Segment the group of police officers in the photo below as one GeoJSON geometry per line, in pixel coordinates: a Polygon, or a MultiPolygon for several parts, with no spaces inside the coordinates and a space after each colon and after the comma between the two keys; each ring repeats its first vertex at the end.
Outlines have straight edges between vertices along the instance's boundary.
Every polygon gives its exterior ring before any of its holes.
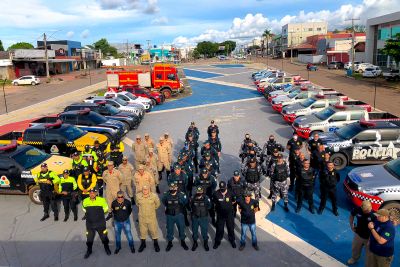
{"type": "Polygon", "coordinates": [[[187,251],[185,228],[190,225],[188,216],[190,211],[193,243],[191,251],[197,250],[200,229],[204,249],[208,252],[208,233],[209,217],[216,230],[213,248],[217,249],[221,243],[226,225],[230,245],[235,248],[234,222],[238,208],[241,214],[242,231],[239,250],[244,250],[247,228],[251,231],[253,248],[258,250],[254,215],[259,209],[258,201],[261,197],[261,188],[260,183],[264,175],[270,177],[270,194],[267,198],[272,199],[271,211],[274,211],[279,196],[284,202],[284,210],[288,212],[288,191],[294,191],[297,202],[296,212],[300,211],[304,197],[308,200],[310,213],[314,213],[313,194],[316,180],[319,178],[321,196],[321,203],[317,213],[321,214],[325,207],[327,198],[331,198],[333,213],[338,216],[336,201],[336,187],[339,177],[317,134],[308,143],[307,150],[310,156],[310,161],[302,154],[303,142],[294,134],[287,144],[288,160],[283,155],[284,147],[271,135],[262,148],[247,133],[241,145],[239,155],[242,161],[241,170],[235,170],[230,180],[217,182],[220,174],[220,162],[222,147],[219,135],[219,129],[213,120],[207,130],[207,138],[199,149],[200,131],[192,121],[186,133],[184,145],[179,151],[176,162],[172,163],[174,144],[168,133],[159,138],[157,145],[147,133],[143,141],[139,134],[132,145],[134,164],[129,163],[127,157],[123,156],[124,146],[122,142],[110,142],[105,149],[96,141],[93,147],[86,145],[83,152],[74,152],[72,166],[59,177],[42,163],[40,172],[35,179],[40,187],[40,196],[44,209],[43,221],[49,218],[50,206],[54,214],[54,221],[58,220],[57,198],[61,198],[65,214],[64,221],[68,221],[71,210],[74,216],[74,222],[78,219],[77,205],[81,200],[87,231],[87,251],[84,258],[91,256],[95,231],[99,234],[107,254],[111,254],[108,244],[106,221],[112,218],[116,237],[116,255],[121,248],[121,232],[124,231],[132,252],[135,253],[129,216],[132,212],[132,206],[137,205],[139,230],[141,242],[139,252],[146,248],[146,237],[150,234],[156,252],[160,251],[158,243],[158,225],[156,211],[162,203],[165,207],[167,235],[167,251],[172,250],[175,224],[178,230],[181,246],[187,251]],[[160,191],[159,184],[163,181],[164,172],[169,189],[159,198],[160,191]],[[103,187],[105,187],[105,198],[103,198],[103,187]]]}

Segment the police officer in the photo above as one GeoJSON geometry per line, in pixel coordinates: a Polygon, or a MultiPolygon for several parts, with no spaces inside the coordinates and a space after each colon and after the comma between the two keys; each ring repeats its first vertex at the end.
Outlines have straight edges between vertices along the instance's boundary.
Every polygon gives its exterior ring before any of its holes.
{"type": "Polygon", "coordinates": [[[241,145],[241,151],[244,151],[246,147],[250,145],[250,143],[255,146],[259,146],[258,145],[256,141],[251,139],[251,137],[249,133],[247,133],[246,132],[245,137],[241,145]]]}
{"type": "Polygon", "coordinates": [[[217,125],[216,125],[214,120],[211,120],[210,124],[207,129],[207,133],[210,138],[212,132],[215,131],[218,138],[219,134],[219,129],[217,125]]]}
{"type": "Polygon", "coordinates": [[[294,133],[292,138],[287,142],[287,146],[286,147],[289,151],[289,158],[290,178],[290,182],[289,191],[292,191],[294,187],[295,175],[295,150],[297,149],[301,150],[301,149],[303,145],[302,141],[298,139],[298,135],[295,133],[294,133]]]}
{"type": "Polygon", "coordinates": [[[225,181],[221,181],[219,184],[219,189],[215,192],[214,192],[212,200],[214,204],[217,216],[216,227],[216,233],[214,242],[213,249],[217,249],[220,245],[224,234],[224,228],[226,224],[228,234],[228,239],[232,247],[232,248],[236,248],[236,245],[234,231],[234,226],[233,205],[234,201],[231,193],[227,190],[227,186],[225,181]]]}
{"type": "Polygon", "coordinates": [[[295,186],[295,199],[297,199],[298,193],[301,189],[301,188],[300,179],[301,181],[300,174],[303,167],[303,164],[306,159],[304,154],[299,151],[301,150],[297,149],[295,151],[294,163],[295,177],[295,183],[294,188],[295,186]]]}
{"type": "Polygon", "coordinates": [[[83,168],[86,166],[88,166],[88,164],[83,158],[80,153],[76,151],[72,155],[73,162],[72,160],[72,165],[70,173],[73,177],[77,177],[83,172],[83,168]]]}
{"type": "Polygon", "coordinates": [[[272,170],[271,174],[271,178],[273,183],[273,189],[272,202],[271,211],[274,211],[278,196],[281,195],[284,201],[284,209],[287,213],[289,211],[288,204],[288,191],[290,180],[289,172],[290,173],[288,164],[284,161],[283,156],[280,154],[278,157],[278,161],[272,165],[271,170],[272,170]]]}
{"type": "MultiPolygon", "coordinates": [[[[83,155],[84,160],[86,161],[91,172],[92,173],[97,174],[98,169],[98,165],[97,161],[96,161],[91,153],[88,153],[83,155]]],[[[92,151],[93,153],[95,152],[93,151],[92,151]]]]}
{"type": "Polygon", "coordinates": [[[218,163],[218,153],[211,145],[208,139],[203,143],[203,147],[201,149],[201,156],[204,157],[204,154],[207,152],[209,152],[211,157],[215,159],[218,163]]]}
{"type": "Polygon", "coordinates": [[[210,144],[210,146],[214,148],[218,155],[216,159],[218,163],[221,156],[222,146],[221,141],[220,143],[220,138],[217,136],[216,131],[217,130],[213,130],[211,133],[211,135],[208,140],[210,144]]]}
{"type": "Polygon", "coordinates": [[[97,179],[96,175],[91,173],[89,167],[84,167],[83,169],[83,173],[79,175],[77,181],[77,185],[79,189],[79,194],[81,198],[81,200],[83,200],[89,196],[89,193],[90,189],[95,188],[97,183],[97,179]]]}
{"type": "Polygon", "coordinates": [[[300,173],[299,178],[299,183],[300,189],[298,193],[297,205],[296,209],[296,213],[300,212],[302,206],[303,198],[304,197],[308,200],[309,206],[309,211],[313,214],[315,213],[313,200],[314,184],[315,179],[313,170],[310,166],[310,162],[306,159],[303,163],[303,167],[300,173]]]}
{"type": "MultiPolygon", "coordinates": [[[[188,177],[186,173],[182,170],[180,165],[178,164],[180,163],[175,163],[174,166],[174,171],[168,178],[167,182],[170,184],[172,183],[176,185],[178,189],[178,192],[184,193],[186,197],[187,195],[187,191],[188,177]]],[[[186,226],[190,226],[189,225],[186,206],[182,211],[184,216],[186,226]]]]}
{"type": "Polygon", "coordinates": [[[136,138],[135,142],[132,145],[132,149],[135,159],[135,165],[136,169],[140,164],[145,164],[145,159],[148,154],[148,148],[146,143],[144,141],[143,143],[140,135],[137,135],[136,138]]]}
{"type": "Polygon", "coordinates": [[[211,151],[206,151],[203,155],[202,160],[201,158],[199,166],[200,168],[201,169],[205,168],[206,163],[209,163],[212,169],[213,175],[215,175],[217,174],[219,170],[219,166],[218,161],[214,158],[212,156],[210,152],[211,151]]]}
{"type": "Polygon", "coordinates": [[[108,143],[108,144],[105,150],[104,149],[104,154],[106,155],[110,153],[112,149],[111,150],[111,146],[114,146],[117,150],[118,148],[118,151],[122,153],[124,152],[124,148],[125,148],[123,143],[122,141],[112,140],[108,143]]]}
{"type": "Polygon", "coordinates": [[[197,142],[199,139],[200,133],[198,129],[195,125],[195,122],[191,122],[191,123],[185,135],[185,140],[188,140],[189,135],[192,135],[193,136],[193,140],[197,142]]]}
{"type": "MultiPolygon", "coordinates": [[[[208,171],[205,167],[203,170],[202,168],[200,175],[196,178],[195,183],[194,183],[196,187],[200,187],[202,188],[205,195],[212,199],[212,197],[214,193],[217,186],[217,182],[215,176],[214,176],[210,173],[208,171]]],[[[216,226],[215,213],[214,207],[212,203],[210,208],[209,210],[210,218],[211,216],[213,226],[216,226]]]]}
{"type": "Polygon", "coordinates": [[[165,138],[160,136],[159,141],[159,142],[156,146],[158,153],[158,168],[159,178],[161,181],[164,170],[166,173],[167,179],[170,174],[171,162],[172,156],[172,152],[171,148],[169,144],[165,142],[165,138]]]}
{"type": "Polygon", "coordinates": [[[262,162],[274,153],[273,152],[276,148],[278,151],[279,152],[283,152],[284,150],[283,146],[280,144],[276,142],[274,135],[271,134],[269,137],[268,141],[264,144],[261,154],[261,162],[262,162]]]}
{"type": "Polygon", "coordinates": [[[314,134],[313,139],[310,139],[308,142],[307,150],[311,156],[311,161],[312,159],[312,152],[318,149],[320,145],[323,145],[322,141],[319,139],[319,135],[318,132],[314,134]]]}
{"type": "Polygon", "coordinates": [[[98,142],[96,139],[95,144],[95,148],[94,148],[98,157],[97,166],[97,172],[95,173],[97,177],[97,181],[98,195],[102,197],[103,195],[103,185],[102,174],[106,168],[106,165],[107,161],[105,155],[101,149],[96,150],[96,140],[98,144],[98,142]]]}
{"type": "Polygon", "coordinates": [[[258,161],[254,158],[251,158],[247,165],[242,168],[242,173],[245,178],[246,184],[246,189],[254,193],[254,196],[257,201],[261,198],[261,188],[260,183],[261,179],[262,171],[261,165],[256,162],[258,161]]]}
{"type": "Polygon", "coordinates": [[[271,169],[272,165],[278,161],[278,157],[280,154],[279,150],[278,148],[274,148],[271,155],[268,155],[266,159],[266,175],[269,176],[270,180],[270,193],[268,197],[268,199],[270,199],[272,198],[273,190],[273,182],[271,178],[271,169]]]}
{"type": "Polygon", "coordinates": [[[54,215],[54,221],[58,221],[58,209],[56,200],[55,189],[55,185],[59,184],[59,177],[52,171],[48,170],[48,167],[46,163],[41,163],[41,170],[34,179],[35,183],[39,186],[40,190],[39,197],[43,204],[44,214],[40,221],[43,221],[49,218],[49,213],[50,205],[54,215]]]}
{"type": "Polygon", "coordinates": [[[78,216],[77,213],[77,185],[76,181],[74,177],[69,176],[69,169],[68,171],[67,169],[63,171],[63,175],[61,179],[60,178],[59,188],[59,192],[61,195],[61,197],[64,209],[65,216],[64,221],[65,223],[69,218],[70,211],[71,209],[74,215],[74,221],[77,221],[78,216]]]}
{"type": "Polygon", "coordinates": [[[186,153],[182,153],[182,154],[178,156],[176,164],[180,165],[181,167],[182,172],[186,173],[187,177],[187,181],[186,192],[188,197],[190,197],[192,194],[192,190],[194,182],[194,178],[193,165],[191,161],[186,153]]]}
{"type": "Polygon", "coordinates": [[[310,159],[311,166],[314,170],[316,179],[318,179],[320,174],[326,167],[325,155],[328,154],[325,152],[325,148],[322,144],[318,146],[318,148],[313,150],[311,156],[311,161],[310,159]]]}
{"type": "Polygon", "coordinates": [[[110,150],[111,148],[111,152],[109,154],[109,160],[113,162],[115,167],[118,167],[121,163],[122,165],[123,158],[123,154],[117,146],[113,145],[111,145],[110,150]]]}
{"type": "Polygon", "coordinates": [[[170,251],[173,246],[172,241],[174,237],[174,227],[176,223],[179,233],[179,237],[181,241],[181,245],[185,250],[189,250],[185,242],[185,230],[183,210],[185,209],[188,201],[186,196],[183,192],[179,192],[176,184],[172,183],[169,186],[169,191],[165,192],[162,198],[162,202],[165,207],[165,212],[167,219],[167,237],[168,243],[166,249],[167,252],[170,251]]]}
{"type": "Polygon", "coordinates": [[[94,160],[96,161],[98,160],[96,152],[92,149],[90,145],[85,145],[84,149],[83,154],[90,154],[92,155],[94,160]]]}
{"type": "Polygon", "coordinates": [[[89,197],[84,200],[82,206],[83,210],[85,213],[86,220],[87,250],[84,256],[86,260],[92,253],[93,242],[95,237],[95,233],[97,232],[103,244],[106,254],[110,256],[111,252],[109,246],[109,240],[107,234],[105,215],[109,209],[107,204],[104,198],[97,196],[97,188],[92,188],[89,193],[89,197]]]}
{"type": "Polygon", "coordinates": [[[204,193],[203,187],[199,186],[196,191],[196,193],[191,200],[190,206],[191,210],[192,222],[192,232],[193,242],[192,251],[196,250],[198,246],[197,239],[198,241],[198,228],[200,227],[203,240],[204,248],[207,251],[209,251],[208,240],[208,212],[211,207],[211,201],[209,197],[204,193]]]}
{"type": "Polygon", "coordinates": [[[187,138],[185,142],[185,146],[187,146],[192,152],[192,160],[195,168],[195,172],[198,173],[199,169],[198,170],[199,165],[198,158],[198,151],[199,145],[198,140],[195,139],[193,135],[194,134],[189,133],[188,135],[187,133],[187,138]]]}
{"type": "Polygon", "coordinates": [[[240,172],[236,169],[233,174],[233,177],[231,177],[227,184],[227,187],[232,196],[234,200],[235,201],[233,205],[234,205],[233,211],[234,217],[236,217],[238,202],[239,201],[244,197],[244,193],[246,188],[246,184],[244,180],[240,177],[240,172]]]}
{"type": "Polygon", "coordinates": [[[322,214],[323,211],[325,207],[328,196],[331,200],[332,204],[332,210],[334,215],[337,216],[339,215],[338,212],[336,197],[336,188],[337,184],[340,180],[340,176],[338,172],[334,169],[334,165],[333,162],[328,162],[327,165],[326,169],[323,170],[320,175],[320,182],[321,200],[320,205],[318,210],[318,214],[322,214]]]}

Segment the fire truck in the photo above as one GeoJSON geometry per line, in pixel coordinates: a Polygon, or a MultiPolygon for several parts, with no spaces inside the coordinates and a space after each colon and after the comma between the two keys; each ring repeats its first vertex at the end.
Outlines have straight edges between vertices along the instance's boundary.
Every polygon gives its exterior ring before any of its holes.
{"type": "Polygon", "coordinates": [[[116,68],[112,68],[106,71],[107,77],[108,91],[117,91],[121,87],[125,85],[138,85],[141,87],[150,88],[158,91],[162,93],[166,97],[164,98],[169,98],[173,95],[177,94],[183,90],[183,83],[179,79],[178,75],[178,71],[175,65],[171,64],[156,64],[152,66],[150,71],[142,69],[116,68]]]}

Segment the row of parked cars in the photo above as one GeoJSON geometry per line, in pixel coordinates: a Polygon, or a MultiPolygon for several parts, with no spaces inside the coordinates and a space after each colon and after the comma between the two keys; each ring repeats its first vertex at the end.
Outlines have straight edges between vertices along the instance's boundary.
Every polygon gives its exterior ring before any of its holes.
{"type": "MultiPolygon", "coordinates": [[[[374,209],[378,209],[382,205],[389,209],[394,208],[400,210],[400,118],[392,114],[386,112],[375,110],[368,104],[351,98],[331,88],[321,88],[309,83],[298,84],[294,81],[281,87],[269,83],[264,85],[264,91],[259,90],[271,104],[273,109],[282,115],[282,119],[291,125],[293,131],[306,140],[313,137],[316,132],[329,153],[336,169],[341,170],[350,165],[368,165],[364,167],[356,168],[349,172],[344,181],[344,189],[354,204],[360,205],[363,200],[368,199],[373,205],[374,209]],[[384,163],[384,165],[370,165],[384,163]]],[[[260,84],[259,79],[261,74],[278,71],[267,69],[251,74],[256,84],[260,84]]],[[[290,76],[283,73],[282,77],[290,76]]]]}
{"type": "MultiPolygon", "coordinates": [[[[387,80],[399,81],[400,79],[400,70],[396,69],[390,69],[386,71],[382,70],[382,68],[369,63],[358,62],[354,62],[354,71],[362,74],[362,76],[367,78],[370,77],[377,77],[381,76],[387,80]]],[[[344,69],[348,70],[352,68],[352,62],[348,62],[344,64],[343,62],[337,61],[332,61],[327,65],[328,69],[344,69]]]]}

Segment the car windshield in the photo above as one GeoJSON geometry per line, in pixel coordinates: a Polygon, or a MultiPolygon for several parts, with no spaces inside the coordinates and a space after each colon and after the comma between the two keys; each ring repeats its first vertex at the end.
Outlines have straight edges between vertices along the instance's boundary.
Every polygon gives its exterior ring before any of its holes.
{"type": "Polygon", "coordinates": [[[103,116],[99,114],[94,112],[90,112],[90,113],[91,114],[87,115],[89,120],[96,124],[96,125],[104,123],[108,120],[103,116]]]}
{"type": "Polygon", "coordinates": [[[284,92],[290,92],[288,91],[292,90],[291,86],[289,86],[283,89],[284,92]]]}
{"type": "Polygon", "coordinates": [[[349,140],[362,131],[362,129],[359,123],[354,123],[343,127],[336,131],[335,134],[342,139],[349,140]]]}
{"type": "Polygon", "coordinates": [[[397,177],[396,178],[400,180],[400,159],[396,159],[398,160],[393,160],[389,162],[384,165],[384,168],[393,175],[397,177]]]}
{"type": "Polygon", "coordinates": [[[375,69],[371,68],[366,68],[365,71],[373,71],[375,69]]]}
{"type": "Polygon", "coordinates": [[[126,101],[119,98],[114,98],[112,99],[118,103],[123,106],[127,106],[128,104],[126,101]]]}
{"type": "Polygon", "coordinates": [[[73,141],[81,137],[86,134],[86,132],[79,128],[74,126],[67,126],[65,127],[61,127],[59,131],[60,134],[69,141],[73,141]]]}
{"type": "Polygon", "coordinates": [[[112,115],[114,115],[120,112],[119,109],[118,109],[111,105],[107,104],[105,105],[107,109],[110,113],[112,115]]]}
{"type": "Polygon", "coordinates": [[[137,96],[136,96],[129,92],[125,93],[125,95],[129,98],[134,100],[137,99],[137,96]]]}
{"type": "Polygon", "coordinates": [[[276,77],[273,78],[270,80],[270,83],[273,83],[277,80],[279,79],[276,77]]]}
{"type": "Polygon", "coordinates": [[[335,111],[331,108],[327,107],[329,108],[326,108],[320,111],[315,114],[316,117],[321,120],[325,120],[327,119],[335,113],[335,111]]]}
{"type": "Polygon", "coordinates": [[[293,98],[299,94],[300,91],[301,90],[297,89],[293,91],[288,95],[289,98],[293,98]]]}
{"type": "Polygon", "coordinates": [[[26,149],[21,149],[19,152],[12,156],[13,159],[20,165],[25,169],[28,170],[34,167],[39,165],[43,162],[50,158],[50,155],[47,154],[36,148],[28,146],[26,149]]]}
{"type": "Polygon", "coordinates": [[[316,100],[313,98],[309,98],[300,104],[304,107],[308,107],[312,105],[316,100]]]}

